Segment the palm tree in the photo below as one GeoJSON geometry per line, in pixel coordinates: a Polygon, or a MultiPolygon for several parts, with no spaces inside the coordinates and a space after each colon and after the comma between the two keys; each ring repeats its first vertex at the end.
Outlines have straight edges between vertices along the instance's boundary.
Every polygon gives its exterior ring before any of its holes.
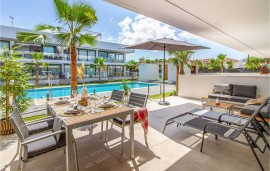
{"type": "Polygon", "coordinates": [[[189,61],[193,53],[194,55],[195,51],[192,51],[188,50],[186,51],[171,51],[167,52],[171,55],[174,55],[175,57],[171,59],[173,63],[176,67],[177,71],[175,72],[177,73],[176,76],[176,91],[178,94],[178,74],[184,74],[185,74],[184,69],[185,66],[189,66],[187,67],[191,68],[191,64],[190,66],[189,61]],[[179,72],[180,69],[180,73],[179,72]]]}
{"type": "Polygon", "coordinates": [[[216,60],[212,58],[209,60],[208,67],[208,69],[211,70],[219,69],[220,67],[218,60],[216,60]]]}
{"type": "Polygon", "coordinates": [[[138,65],[136,61],[135,63],[135,60],[130,60],[125,66],[129,67],[131,69],[132,75],[132,82],[134,80],[133,71],[135,69],[136,69],[138,65]]]}
{"type": "Polygon", "coordinates": [[[39,66],[40,60],[44,59],[43,58],[43,54],[39,53],[33,53],[35,54],[31,54],[32,62],[34,63],[36,72],[36,86],[38,86],[38,82],[39,70],[39,66]]]}
{"type": "Polygon", "coordinates": [[[84,1],[72,2],[74,3],[70,4],[65,0],[54,0],[54,4],[56,15],[56,19],[61,26],[54,26],[43,24],[37,25],[34,30],[39,31],[49,31],[55,34],[46,34],[45,32],[40,34],[34,33],[21,32],[17,32],[17,39],[22,42],[32,42],[41,44],[45,44],[51,42],[50,40],[53,39],[58,43],[64,45],[70,49],[71,57],[71,90],[77,90],[77,63],[76,46],[80,46],[86,43],[91,46],[95,45],[96,37],[86,33],[85,32],[90,30],[94,24],[96,24],[97,20],[96,11],[91,5],[84,1]]]}
{"type": "Polygon", "coordinates": [[[225,54],[219,54],[217,57],[217,62],[219,63],[221,70],[222,74],[224,71],[224,66],[225,58],[228,56],[225,54]]]}
{"type": "Polygon", "coordinates": [[[105,66],[105,59],[100,57],[98,58],[96,58],[93,64],[90,64],[90,68],[93,68],[98,69],[99,77],[99,84],[101,81],[101,69],[102,69],[106,70],[107,66],[106,64],[105,66]]]}

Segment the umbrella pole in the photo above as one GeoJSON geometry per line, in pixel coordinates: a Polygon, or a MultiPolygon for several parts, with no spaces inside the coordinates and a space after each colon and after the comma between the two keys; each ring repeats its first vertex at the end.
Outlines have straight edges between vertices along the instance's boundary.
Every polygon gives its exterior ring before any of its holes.
{"type": "Polygon", "coordinates": [[[159,104],[162,105],[169,105],[170,103],[165,101],[165,48],[166,48],[164,43],[164,52],[163,67],[163,101],[160,101],[159,104]]]}

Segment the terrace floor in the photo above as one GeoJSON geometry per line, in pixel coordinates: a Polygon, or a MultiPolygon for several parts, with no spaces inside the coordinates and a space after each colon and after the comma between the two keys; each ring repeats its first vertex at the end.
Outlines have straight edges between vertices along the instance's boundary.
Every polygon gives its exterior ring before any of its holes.
{"type": "MultiPolygon", "coordinates": [[[[204,152],[200,153],[201,132],[187,127],[177,127],[173,124],[167,127],[165,135],[161,133],[165,122],[168,118],[200,106],[200,101],[191,100],[178,97],[170,97],[166,99],[171,102],[171,106],[159,106],[156,101],[149,101],[147,106],[149,110],[149,126],[148,139],[149,147],[146,147],[144,141],[143,130],[139,124],[135,125],[135,159],[130,161],[129,154],[129,140],[128,127],[126,127],[126,137],[123,157],[120,153],[121,149],[120,142],[121,133],[119,128],[115,126],[109,130],[108,142],[106,143],[100,139],[100,124],[95,124],[93,130],[88,126],[75,130],[74,133],[78,146],[79,166],[81,171],[88,170],[102,171],[105,170],[126,171],[130,170],[153,171],[173,170],[190,171],[196,170],[205,171],[213,170],[226,171],[230,170],[245,171],[261,170],[255,159],[249,147],[220,138],[217,140],[211,135],[207,136],[204,147],[204,152]]],[[[65,155],[63,150],[57,150],[48,153],[37,159],[27,164],[27,170],[49,171],[58,171],[65,170],[65,155]]],[[[17,139],[16,135],[1,136],[0,163],[0,170],[17,170],[18,158],[16,155],[17,139]]],[[[269,171],[269,150],[265,154],[257,153],[265,169],[269,171]]]]}

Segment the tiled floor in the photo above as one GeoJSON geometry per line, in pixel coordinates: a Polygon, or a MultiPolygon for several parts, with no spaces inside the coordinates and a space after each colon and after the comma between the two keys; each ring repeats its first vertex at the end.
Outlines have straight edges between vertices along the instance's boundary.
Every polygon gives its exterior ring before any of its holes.
{"type": "MultiPolygon", "coordinates": [[[[199,101],[189,100],[178,97],[170,97],[166,99],[171,102],[171,106],[159,106],[156,101],[149,101],[147,106],[149,110],[149,126],[148,139],[149,147],[145,146],[142,126],[137,124],[135,127],[135,160],[129,160],[129,139],[128,128],[126,128],[126,137],[123,157],[120,153],[121,148],[119,143],[121,134],[120,129],[115,126],[109,130],[108,143],[103,142],[100,138],[100,124],[94,125],[94,130],[89,127],[83,127],[74,131],[74,135],[78,146],[79,164],[81,170],[108,171],[106,170],[119,171],[137,170],[146,171],[162,171],[166,170],[197,171],[230,171],[228,170],[237,171],[254,171],[260,169],[249,147],[226,140],[222,139],[215,140],[214,136],[208,135],[206,139],[203,153],[199,152],[202,132],[186,127],[177,127],[173,124],[167,127],[165,135],[161,133],[165,122],[168,118],[197,107],[201,107],[199,101]]],[[[58,171],[65,170],[65,155],[63,150],[57,150],[46,154],[42,157],[35,160],[27,164],[27,170],[40,171],[58,171]]],[[[15,135],[1,137],[0,166],[0,170],[17,170],[18,157],[15,155],[17,143],[17,139],[15,135]]],[[[269,150],[265,154],[257,153],[262,162],[265,170],[269,170],[269,150]]]]}

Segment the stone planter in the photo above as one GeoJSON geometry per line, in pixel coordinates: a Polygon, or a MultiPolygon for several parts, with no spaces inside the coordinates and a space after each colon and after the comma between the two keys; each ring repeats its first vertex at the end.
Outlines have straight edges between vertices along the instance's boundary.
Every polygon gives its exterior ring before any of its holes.
{"type": "Polygon", "coordinates": [[[13,134],[15,132],[12,126],[11,127],[11,123],[7,120],[5,119],[1,119],[0,122],[0,135],[6,135],[13,134]]]}

